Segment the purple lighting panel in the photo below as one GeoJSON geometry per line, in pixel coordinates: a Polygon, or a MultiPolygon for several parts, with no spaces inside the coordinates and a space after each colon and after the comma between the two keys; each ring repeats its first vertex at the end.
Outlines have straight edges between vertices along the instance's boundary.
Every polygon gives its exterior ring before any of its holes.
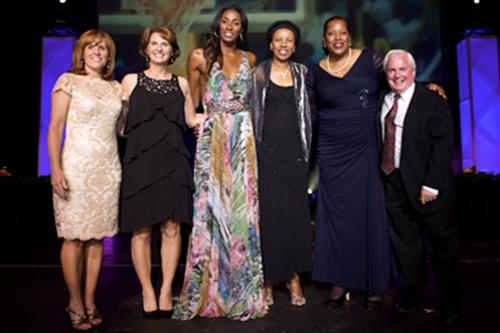
{"type": "Polygon", "coordinates": [[[500,173],[500,84],[498,44],[497,38],[493,36],[470,36],[461,41],[457,46],[457,57],[459,84],[461,137],[462,147],[462,169],[476,167],[477,171],[492,173],[500,173]]]}
{"type": "Polygon", "coordinates": [[[48,155],[46,140],[50,120],[51,94],[52,89],[59,75],[67,71],[71,68],[71,57],[73,45],[75,41],[75,37],[44,37],[42,41],[42,55],[41,90],[39,142],[38,147],[38,176],[46,176],[50,174],[50,165],[48,155]]]}

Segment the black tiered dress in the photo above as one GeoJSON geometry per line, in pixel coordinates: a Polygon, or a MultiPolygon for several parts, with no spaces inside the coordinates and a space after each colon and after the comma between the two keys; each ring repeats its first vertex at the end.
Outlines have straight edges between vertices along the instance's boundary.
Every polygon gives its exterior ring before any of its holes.
{"type": "Polygon", "coordinates": [[[263,126],[262,139],[258,147],[259,185],[259,194],[260,204],[264,274],[266,283],[273,284],[285,281],[291,278],[294,272],[303,272],[311,270],[312,232],[308,203],[307,190],[308,163],[304,160],[297,115],[293,87],[281,87],[270,81],[266,97],[264,122],[263,126]]]}
{"type": "Polygon", "coordinates": [[[121,231],[128,232],[159,223],[168,218],[172,218],[185,223],[191,223],[192,217],[192,193],[194,188],[189,160],[190,155],[183,140],[183,132],[186,128],[184,109],[184,96],[180,88],[177,76],[173,75],[170,80],[157,80],[147,77],[142,71],[138,76],[138,82],[131,94],[129,102],[129,110],[125,132],[127,139],[125,154],[123,162],[123,174],[121,198],[120,225],[121,231]]]}

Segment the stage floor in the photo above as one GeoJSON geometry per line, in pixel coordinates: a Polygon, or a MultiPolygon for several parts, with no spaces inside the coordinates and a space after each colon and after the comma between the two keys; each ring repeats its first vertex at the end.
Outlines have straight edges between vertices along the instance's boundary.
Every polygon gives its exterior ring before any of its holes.
{"type": "MultiPolygon", "coordinates": [[[[211,319],[199,318],[186,322],[167,320],[144,320],[141,315],[141,299],[139,286],[130,260],[128,235],[121,235],[105,241],[105,257],[97,297],[98,307],[106,322],[93,332],[184,332],[188,333],[215,332],[389,332],[485,332],[496,331],[500,324],[500,243],[491,242],[463,244],[461,258],[463,270],[463,293],[461,319],[458,325],[453,327],[443,327],[437,313],[398,314],[393,311],[393,305],[397,298],[396,290],[390,289],[384,296],[384,306],[380,311],[368,312],[363,308],[363,294],[353,293],[351,300],[340,310],[333,312],[325,309],[322,304],[328,296],[328,286],[314,283],[304,276],[305,294],[308,303],[302,308],[291,306],[285,286],[279,286],[275,292],[275,302],[267,317],[243,323],[224,319],[211,319]]],[[[10,248],[10,256],[7,251],[2,253],[0,265],[0,275],[2,283],[0,287],[1,309],[0,332],[69,332],[70,328],[64,309],[67,303],[67,295],[58,261],[59,242],[55,240],[41,244],[25,244],[20,236],[18,244],[10,248]]],[[[180,289],[182,269],[181,265],[174,287],[177,294],[180,289]]],[[[154,276],[159,280],[159,268],[155,267],[154,276]]],[[[433,285],[428,289],[432,301],[433,285]]]]}

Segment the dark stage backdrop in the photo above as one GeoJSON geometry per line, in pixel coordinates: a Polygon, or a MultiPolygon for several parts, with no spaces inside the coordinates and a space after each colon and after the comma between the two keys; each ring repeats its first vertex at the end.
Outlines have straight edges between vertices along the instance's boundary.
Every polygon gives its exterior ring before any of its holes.
{"type": "Polygon", "coordinates": [[[304,42],[297,55],[297,60],[308,63],[316,61],[323,56],[321,49],[322,23],[329,16],[335,14],[345,16],[349,20],[356,46],[375,47],[383,51],[390,47],[405,47],[415,53],[418,63],[420,79],[436,81],[445,87],[453,111],[458,121],[458,102],[455,46],[463,37],[464,32],[472,26],[486,25],[498,35],[497,0],[481,0],[479,5],[475,5],[472,0],[261,0],[155,0],[66,0],[65,5],[56,0],[45,0],[27,3],[19,1],[12,3],[9,12],[15,13],[19,23],[24,26],[22,35],[18,27],[12,26],[7,29],[5,45],[8,45],[4,79],[6,87],[2,93],[4,97],[23,96],[4,103],[0,119],[0,168],[5,166],[16,176],[36,176],[39,133],[41,38],[57,32],[56,28],[70,29],[79,34],[87,29],[99,26],[112,34],[118,43],[119,60],[116,78],[121,79],[126,72],[143,70],[144,64],[137,51],[139,35],[143,28],[156,22],[174,22],[180,38],[183,57],[176,62],[174,70],[184,75],[185,57],[192,48],[200,46],[217,9],[228,3],[239,3],[249,12],[250,30],[247,47],[256,52],[260,60],[268,56],[263,34],[270,22],[279,19],[289,19],[297,23],[302,29],[304,42]],[[29,12],[40,13],[27,20],[22,15],[30,6],[29,12]]]}
{"type": "Polygon", "coordinates": [[[415,56],[419,70],[419,80],[430,81],[442,81],[442,60],[439,11],[439,2],[426,0],[335,0],[252,0],[238,1],[216,0],[182,0],[174,1],[152,0],[115,1],[101,0],[98,5],[100,27],[113,35],[117,43],[118,55],[117,77],[121,78],[125,73],[144,69],[144,60],[138,55],[137,48],[140,34],[145,27],[154,24],[163,24],[173,27],[178,35],[181,57],[174,66],[174,71],[184,76],[186,56],[193,48],[202,46],[205,35],[216,13],[221,7],[236,2],[247,12],[249,20],[249,32],[245,47],[256,53],[259,61],[268,57],[268,47],[265,36],[266,29],[274,21],[280,19],[288,19],[298,24],[302,31],[302,43],[296,54],[296,60],[308,64],[316,62],[325,56],[321,47],[323,23],[331,15],[339,15],[348,19],[353,39],[353,46],[374,48],[384,52],[392,48],[402,48],[410,50],[415,56]]]}

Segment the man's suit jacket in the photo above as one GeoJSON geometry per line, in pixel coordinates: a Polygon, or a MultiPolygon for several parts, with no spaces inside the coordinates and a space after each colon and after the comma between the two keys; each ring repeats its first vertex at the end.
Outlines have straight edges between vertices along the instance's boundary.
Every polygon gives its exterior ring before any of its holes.
{"type": "MultiPolygon", "coordinates": [[[[453,174],[451,165],[453,152],[453,122],[447,101],[434,92],[430,91],[417,82],[415,90],[407,110],[403,125],[403,132],[399,171],[407,194],[415,208],[422,213],[430,213],[447,208],[451,201],[453,189],[453,174]],[[439,190],[439,195],[435,201],[422,205],[419,200],[422,184],[439,190]]],[[[379,128],[379,135],[384,136],[381,132],[380,115],[380,110],[376,121],[379,128]]]]}

